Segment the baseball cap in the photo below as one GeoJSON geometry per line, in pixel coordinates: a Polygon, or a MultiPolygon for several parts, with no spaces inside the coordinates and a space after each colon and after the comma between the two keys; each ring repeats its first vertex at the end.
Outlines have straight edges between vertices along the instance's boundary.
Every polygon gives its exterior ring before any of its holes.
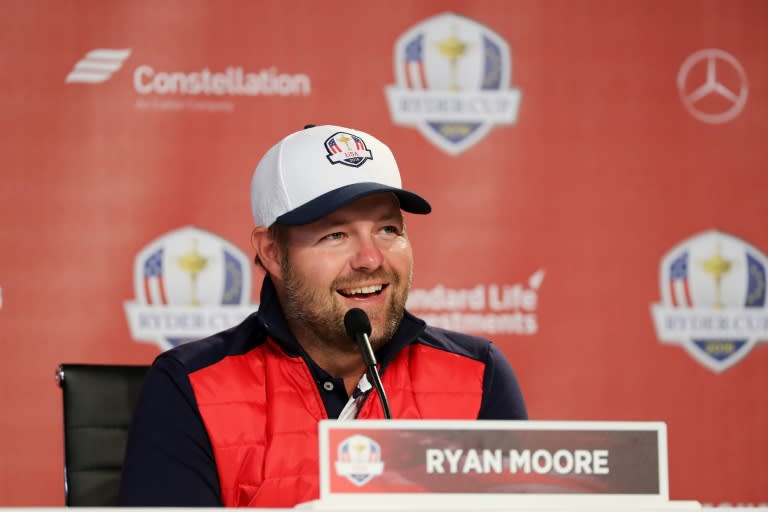
{"type": "Polygon", "coordinates": [[[276,221],[288,225],[299,225],[311,223],[362,197],[380,192],[391,192],[399,199],[401,210],[417,214],[428,214],[431,210],[430,204],[417,194],[403,189],[397,163],[390,149],[374,136],[358,130],[332,125],[311,126],[288,135],[266,152],[255,169],[251,183],[251,209],[256,226],[270,227],[276,221]]]}

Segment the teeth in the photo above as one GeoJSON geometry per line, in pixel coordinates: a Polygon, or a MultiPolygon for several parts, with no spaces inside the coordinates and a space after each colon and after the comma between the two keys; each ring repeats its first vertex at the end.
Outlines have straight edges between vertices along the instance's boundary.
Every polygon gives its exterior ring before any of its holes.
{"type": "Polygon", "coordinates": [[[343,290],[344,295],[368,294],[379,292],[383,289],[383,285],[372,285],[368,286],[343,290]]]}

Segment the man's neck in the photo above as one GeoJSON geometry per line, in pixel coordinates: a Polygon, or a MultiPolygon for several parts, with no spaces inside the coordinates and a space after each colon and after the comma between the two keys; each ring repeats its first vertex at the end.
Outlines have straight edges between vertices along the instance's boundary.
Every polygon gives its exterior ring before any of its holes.
{"type": "Polygon", "coordinates": [[[312,360],[321,368],[334,378],[340,378],[344,380],[347,395],[351,395],[360,379],[366,371],[366,367],[360,351],[356,346],[348,345],[339,346],[317,338],[314,333],[308,332],[298,327],[290,326],[297,341],[312,360]]]}

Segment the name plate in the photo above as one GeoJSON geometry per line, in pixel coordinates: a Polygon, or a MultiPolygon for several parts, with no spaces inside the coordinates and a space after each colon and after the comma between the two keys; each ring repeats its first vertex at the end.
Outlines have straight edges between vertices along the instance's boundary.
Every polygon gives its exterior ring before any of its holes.
{"type": "Polygon", "coordinates": [[[621,497],[667,501],[668,495],[666,425],[658,422],[461,421],[415,421],[411,420],[343,421],[321,421],[319,428],[321,500],[336,499],[363,494],[416,498],[420,495],[457,497],[470,494],[475,498],[517,495],[575,496],[579,495],[621,497]]]}

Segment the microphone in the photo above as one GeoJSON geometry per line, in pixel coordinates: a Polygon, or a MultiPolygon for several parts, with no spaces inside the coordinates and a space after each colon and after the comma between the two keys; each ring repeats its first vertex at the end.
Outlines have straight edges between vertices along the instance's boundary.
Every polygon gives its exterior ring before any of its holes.
{"type": "Polygon", "coordinates": [[[369,338],[372,330],[368,316],[362,309],[356,308],[352,308],[344,315],[344,323],[346,331],[349,337],[355,340],[360,348],[364,361],[367,367],[367,373],[374,386],[377,391],[384,413],[385,419],[391,419],[389,404],[385,393],[377,367],[377,363],[369,338]]]}

